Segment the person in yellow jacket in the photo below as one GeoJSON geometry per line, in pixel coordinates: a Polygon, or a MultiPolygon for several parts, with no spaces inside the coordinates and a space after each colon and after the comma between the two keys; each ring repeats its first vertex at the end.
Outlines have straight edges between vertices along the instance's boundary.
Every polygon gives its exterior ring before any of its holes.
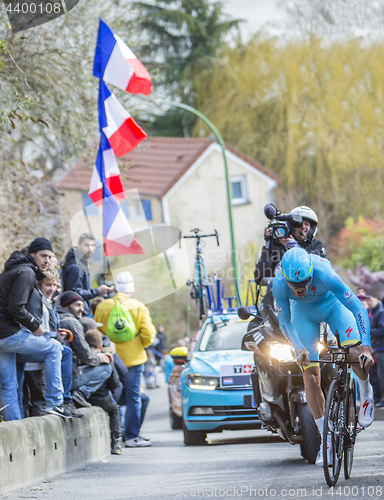
{"type": "Polygon", "coordinates": [[[129,341],[116,343],[116,353],[121,359],[127,368],[127,374],[124,381],[124,386],[127,406],[125,428],[125,447],[142,447],[151,446],[150,441],[142,439],[139,435],[141,425],[140,422],[141,408],[140,385],[143,366],[147,359],[145,348],[151,345],[156,335],[156,329],[152,322],[148,308],[141,302],[133,298],[134,288],[134,281],[132,275],[128,272],[122,272],[117,275],[115,286],[116,296],[103,301],[97,306],[94,317],[95,321],[103,324],[99,329],[108,336],[107,327],[109,317],[116,302],[120,302],[130,313],[136,326],[137,334],[135,338],[129,341]]]}

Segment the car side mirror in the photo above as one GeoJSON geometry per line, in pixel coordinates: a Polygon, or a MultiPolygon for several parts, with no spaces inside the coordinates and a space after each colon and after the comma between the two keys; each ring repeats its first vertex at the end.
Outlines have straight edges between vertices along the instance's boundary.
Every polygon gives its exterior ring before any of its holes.
{"type": "Polygon", "coordinates": [[[187,361],[188,357],[188,348],[185,346],[181,346],[175,348],[170,351],[170,355],[176,365],[181,365],[185,363],[187,361]]]}

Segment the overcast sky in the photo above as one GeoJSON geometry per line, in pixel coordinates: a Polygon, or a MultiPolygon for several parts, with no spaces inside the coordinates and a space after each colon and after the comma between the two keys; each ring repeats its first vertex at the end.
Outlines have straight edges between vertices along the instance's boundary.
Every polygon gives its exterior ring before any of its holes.
{"type": "Polygon", "coordinates": [[[246,36],[257,31],[268,23],[272,22],[280,21],[283,16],[282,10],[277,5],[279,0],[222,0],[224,7],[224,11],[231,15],[234,18],[239,18],[247,20],[242,27],[242,31],[246,36]]]}

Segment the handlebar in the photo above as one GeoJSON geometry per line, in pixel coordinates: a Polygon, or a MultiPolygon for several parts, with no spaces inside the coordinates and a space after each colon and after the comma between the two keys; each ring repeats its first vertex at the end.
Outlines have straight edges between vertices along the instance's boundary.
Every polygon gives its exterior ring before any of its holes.
{"type": "Polygon", "coordinates": [[[216,238],[217,246],[220,246],[219,241],[219,236],[217,231],[215,228],[213,234],[199,234],[201,230],[199,228],[195,228],[190,231],[191,232],[195,233],[192,235],[182,235],[182,232],[179,233],[179,247],[181,244],[181,238],[183,238],[188,239],[193,238],[197,239],[197,244],[201,238],[214,237],[216,238]]]}
{"type": "Polygon", "coordinates": [[[359,357],[363,363],[362,370],[363,368],[363,373],[366,373],[365,367],[365,363],[367,360],[367,356],[363,354],[362,353],[359,357]]]}

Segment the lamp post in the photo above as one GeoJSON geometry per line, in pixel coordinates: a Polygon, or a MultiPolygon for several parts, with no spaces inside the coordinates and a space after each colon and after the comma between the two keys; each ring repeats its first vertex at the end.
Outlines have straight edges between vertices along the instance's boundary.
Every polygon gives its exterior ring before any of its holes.
{"type": "Polygon", "coordinates": [[[203,114],[194,108],[188,105],[171,101],[162,101],[163,104],[184,109],[198,116],[212,131],[217,139],[222,151],[225,173],[228,208],[228,214],[230,230],[231,244],[231,258],[234,271],[234,276],[236,288],[236,292],[238,296],[239,304],[241,304],[240,299],[240,285],[239,281],[237,260],[232,212],[231,196],[227,162],[225,150],[226,151],[225,144],[221,135],[211,121],[203,114]]]}

